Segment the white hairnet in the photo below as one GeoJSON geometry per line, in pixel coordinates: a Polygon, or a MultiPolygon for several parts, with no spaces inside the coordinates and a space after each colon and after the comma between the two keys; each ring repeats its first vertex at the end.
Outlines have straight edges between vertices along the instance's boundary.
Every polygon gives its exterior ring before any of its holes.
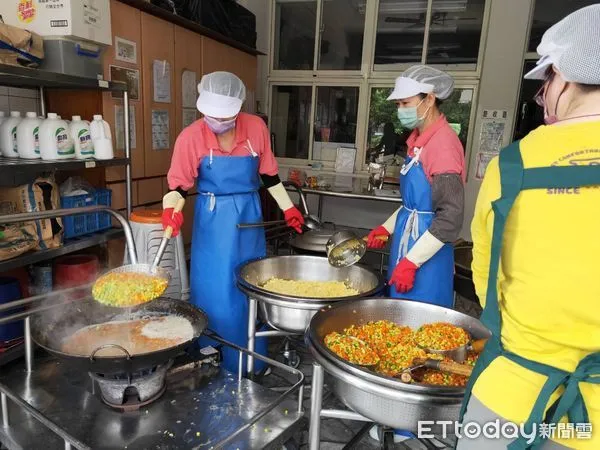
{"type": "Polygon", "coordinates": [[[596,4],[579,9],[558,22],[545,32],[537,51],[541,58],[534,69],[524,76],[528,79],[544,79],[548,67],[554,65],[566,81],[584,84],[600,84],[600,4],[596,4]]]}
{"type": "Polygon", "coordinates": [[[234,74],[229,72],[214,72],[203,76],[198,86],[199,97],[197,103],[197,109],[203,114],[210,117],[219,118],[227,118],[235,116],[240,112],[242,105],[246,98],[246,89],[241,79],[234,74]]]}
{"type": "Polygon", "coordinates": [[[401,76],[397,78],[394,90],[387,100],[398,100],[408,98],[421,93],[427,94],[432,93],[438,98],[442,100],[447,99],[453,91],[454,85],[454,81],[452,77],[443,71],[424,65],[415,65],[406,70],[401,76]]]}

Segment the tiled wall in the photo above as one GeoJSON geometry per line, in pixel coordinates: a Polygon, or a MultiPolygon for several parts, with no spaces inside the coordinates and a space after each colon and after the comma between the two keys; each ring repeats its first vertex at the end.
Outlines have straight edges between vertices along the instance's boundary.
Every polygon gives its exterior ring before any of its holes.
{"type": "Polygon", "coordinates": [[[19,111],[24,116],[26,112],[36,112],[40,115],[40,110],[39,91],[34,89],[24,89],[0,86],[0,111],[3,111],[7,117],[11,111],[19,111]]]}

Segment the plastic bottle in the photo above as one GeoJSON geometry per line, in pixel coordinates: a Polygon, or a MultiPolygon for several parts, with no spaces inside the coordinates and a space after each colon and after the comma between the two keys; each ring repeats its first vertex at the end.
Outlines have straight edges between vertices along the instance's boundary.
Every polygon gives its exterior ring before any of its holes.
{"type": "Polygon", "coordinates": [[[3,156],[15,158],[19,156],[17,148],[17,144],[16,133],[18,124],[22,121],[21,113],[16,111],[12,111],[10,117],[4,121],[0,127],[0,146],[3,156]]]}
{"type": "Polygon", "coordinates": [[[95,158],[100,160],[113,159],[114,155],[112,143],[112,137],[110,127],[108,123],[104,121],[102,115],[94,115],[94,120],[90,123],[90,128],[95,154],[95,158]]]}
{"type": "Polygon", "coordinates": [[[56,113],[48,113],[48,118],[41,124],[39,135],[41,158],[45,160],[70,159],[75,156],[75,152],[73,142],[70,136],[68,127],[65,121],[59,119],[56,113]]]}
{"type": "Polygon", "coordinates": [[[22,158],[31,159],[35,159],[40,158],[39,139],[39,130],[43,121],[38,118],[37,113],[33,112],[26,112],[26,118],[20,122],[17,128],[17,144],[19,156],[22,158]]]}
{"type": "Polygon", "coordinates": [[[75,157],[78,159],[94,158],[94,149],[89,124],[87,121],[83,121],[80,116],[73,116],[70,125],[70,136],[74,143],[75,153],[75,157]]]}

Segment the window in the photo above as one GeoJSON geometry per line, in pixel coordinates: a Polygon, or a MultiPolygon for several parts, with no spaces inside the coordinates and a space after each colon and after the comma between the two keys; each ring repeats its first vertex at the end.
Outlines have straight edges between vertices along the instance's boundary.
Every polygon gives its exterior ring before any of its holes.
{"type": "Polygon", "coordinates": [[[352,2],[347,0],[329,0],[323,3],[322,20],[320,43],[320,55],[318,69],[323,70],[361,70],[363,43],[365,16],[357,8],[351,7],[352,2]]]}
{"type": "Polygon", "coordinates": [[[475,70],[477,66],[486,0],[433,0],[430,12],[427,0],[380,0],[377,18],[377,28],[374,69],[388,71],[399,70],[411,64],[422,62],[429,64],[458,66],[452,69],[465,70],[475,70]]]}
{"type": "Polygon", "coordinates": [[[317,86],[317,104],[315,110],[315,120],[314,139],[312,159],[320,161],[335,161],[337,149],[339,147],[355,147],[357,126],[357,117],[359,89],[355,87],[341,87],[317,86]]]}
{"type": "Polygon", "coordinates": [[[315,39],[317,0],[299,1],[288,1],[278,0],[275,9],[275,31],[276,35],[274,57],[274,69],[285,70],[308,70],[313,68],[315,39]]]}
{"type": "Polygon", "coordinates": [[[270,130],[274,138],[274,151],[276,156],[288,158],[308,159],[309,151],[310,119],[312,92],[312,86],[273,86],[272,103],[271,113],[270,130]]]}
{"type": "Polygon", "coordinates": [[[553,25],[571,13],[581,8],[598,3],[598,0],[571,0],[567,1],[561,0],[536,0],[528,47],[528,52],[536,52],[537,47],[541,41],[543,34],[553,25]]]}
{"type": "Polygon", "coordinates": [[[361,163],[367,160],[369,149],[386,145],[386,152],[401,152],[409,130],[403,130],[398,121],[394,103],[386,100],[395,79],[402,71],[414,64],[430,64],[452,73],[459,89],[441,106],[466,147],[469,134],[472,98],[478,83],[478,67],[482,38],[485,32],[487,0],[275,0],[269,2],[273,31],[270,43],[272,58],[269,71],[269,124],[276,156],[290,160],[285,162],[296,164],[322,162],[324,167],[333,169],[338,147],[353,147],[357,149],[357,170],[366,169],[361,163]],[[384,142],[383,135],[396,135],[395,141],[384,142]]]}
{"type": "MultiPolygon", "coordinates": [[[[387,100],[393,88],[381,87],[371,88],[368,127],[368,149],[381,151],[385,145],[385,154],[398,154],[404,157],[407,150],[406,141],[412,130],[403,129],[397,117],[397,109],[395,103],[387,100]]],[[[442,103],[440,109],[446,116],[448,121],[457,133],[466,152],[469,127],[474,91],[474,87],[457,87],[449,98],[442,103]]],[[[369,150],[365,156],[365,164],[369,161],[369,150]]]]}

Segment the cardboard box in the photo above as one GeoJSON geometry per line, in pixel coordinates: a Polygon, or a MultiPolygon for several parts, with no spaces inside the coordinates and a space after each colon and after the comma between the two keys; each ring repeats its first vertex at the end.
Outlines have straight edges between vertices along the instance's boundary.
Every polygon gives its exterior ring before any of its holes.
{"type": "MultiPolygon", "coordinates": [[[[0,215],[8,214],[34,212],[58,209],[60,205],[60,198],[59,189],[53,178],[40,177],[31,184],[8,188],[0,188],[0,215]]],[[[62,218],[52,218],[26,222],[20,225],[20,230],[33,230],[28,235],[35,236],[37,249],[42,250],[62,246],[63,229],[62,218]]]]}
{"type": "Polygon", "coordinates": [[[44,37],[60,36],[76,38],[107,45],[112,45],[112,39],[110,5],[110,0],[0,0],[0,14],[6,24],[29,30],[44,37]]]}

